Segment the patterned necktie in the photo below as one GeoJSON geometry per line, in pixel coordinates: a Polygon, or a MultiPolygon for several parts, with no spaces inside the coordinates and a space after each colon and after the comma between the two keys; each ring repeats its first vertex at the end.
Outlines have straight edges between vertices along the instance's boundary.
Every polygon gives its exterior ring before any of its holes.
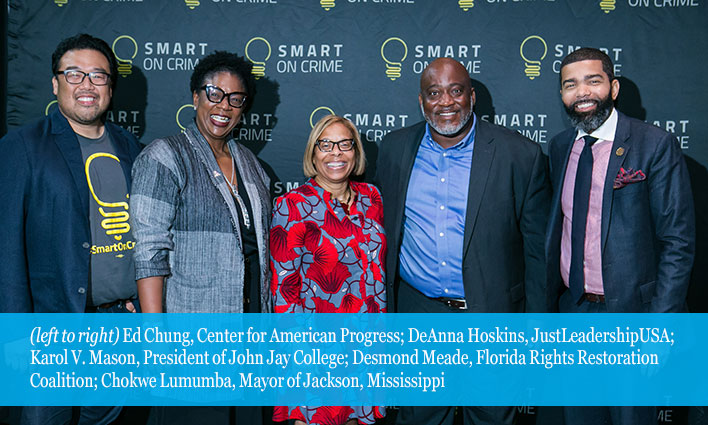
{"type": "Polygon", "coordinates": [[[578,161],[574,190],[573,203],[571,241],[571,261],[569,277],[569,286],[574,302],[579,304],[585,292],[584,263],[584,253],[585,237],[593,166],[592,145],[599,139],[589,136],[584,137],[585,144],[578,161]]]}

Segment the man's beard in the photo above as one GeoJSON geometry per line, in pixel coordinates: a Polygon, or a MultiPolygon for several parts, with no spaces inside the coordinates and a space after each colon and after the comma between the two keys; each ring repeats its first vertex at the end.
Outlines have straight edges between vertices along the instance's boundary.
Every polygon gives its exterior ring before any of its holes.
{"type": "Polygon", "coordinates": [[[434,123],[434,121],[425,113],[422,103],[420,106],[421,112],[425,119],[428,124],[439,134],[446,136],[453,136],[460,132],[466,125],[469,121],[472,115],[472,108],[469,109],[466,115],[461,117],[459,124],[447,124],[440,126],[434,123]]]}
{"type": "Polygon", "coordinates": [[[573,126],[589,134],[601,126],[609,116],[611,114],[614,104],[613,100],[608,92],[608,96],[599,101],[592,99],[586,99],[574,102],[570,107],[565,106],[566,111],[573,126]],[[596,104],[594,111],[587,113],[580,113],[575,111],[575,105],[581,103],[585,103],[590,101],[596,104]]]}

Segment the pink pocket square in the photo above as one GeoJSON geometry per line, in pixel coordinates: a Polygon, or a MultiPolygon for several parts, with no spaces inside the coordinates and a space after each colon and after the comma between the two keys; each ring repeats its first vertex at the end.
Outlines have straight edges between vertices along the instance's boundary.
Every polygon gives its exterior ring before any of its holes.
{"type": "Polygon", "coordinates": [[[619,172],[616,177],[613,184],[613,189],[620,189],[630,184],[635,183],[642,181],[646,179],[646,175],[640,170],[634,170],[630,168],[626,171],[624,168],[620,168],[619,172]]]}

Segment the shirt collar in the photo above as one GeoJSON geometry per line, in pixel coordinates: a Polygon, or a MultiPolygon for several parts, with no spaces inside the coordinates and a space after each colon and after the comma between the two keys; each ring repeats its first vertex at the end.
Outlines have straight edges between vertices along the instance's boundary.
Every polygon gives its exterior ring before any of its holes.
{"type": "MultiPolygon", "coordinates": [[[[615,136],[617,127],[618,119],[618,114],[614,106],[610,115],[601,126],[588,135],[595,137],[599,140],[610,141],[614,141],[615,136]]],[[[578,132],[575,140],[577,140],[584,136],[589,134],[582,130],[578,130],[578,132]]]]}
{"type": "MultiPolygon", "coordinates": [[[[474,141],[474,137],[476,130],[476,115],[472,114],[471,118],[473,121],[473,125],[465,136],[458,143],[451,147],[444,150],[462,150],[466,148],[471,145],[474,141]]],[[[442,150],[442,147],[438,143],[434,141],[430,132],[430,125],[426,122],[424,140],[427,140],[429,144],[442,150]]]]}
{"type": "MultiPolygon", "coordinates": [[[[321,197],[329,202],[333,202],[337,198],[332,197],[331,193],[326,190],[317,183],[314,177],[308,179],[307,183],[314,187],[321,197]]],[[[355,181],[349,180],[348,184],[353,196],[355,197],[355,200],[359,195],[359,188],[355,181]]]]}

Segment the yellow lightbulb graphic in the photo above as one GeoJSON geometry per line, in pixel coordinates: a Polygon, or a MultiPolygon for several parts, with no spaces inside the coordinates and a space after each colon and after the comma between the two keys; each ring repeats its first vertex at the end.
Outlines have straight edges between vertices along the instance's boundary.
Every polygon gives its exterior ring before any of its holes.
{"type": "Polygon", "coordinates": [[[180,118],[180,114],[183,110],[187,108],[191,108],[194,109],[194,105],[192,104],[184,104],[177,110],[176,115],[176,122],[183,133],[185,131],[186,127],[181,123],[180,118]]]}
{"type": "Polygon", "coordinates": [[[198,0],[185,0],[185,4],[192,10],[193,10],[198,6],[200,5],[200,1],[198,0]]]}
{"type": "Polygon", "coordinates": [[[541,62],[545,57],[547,53],[547,45],[544,39],[537,35],[531,35],[522,42],[520,46],[520,54],[525,63],[525,69],[524,71],[527,77],[532,80],[536,77],[540,76],[541,62]],[[543,52],[538,60],[531,60],[526,57],[524,53],[524,47],[528,41],[533,39],[539,40],[543,46],[543,52]]]}
{"type": "Polygon", "coordinates": [[[58,101],[56,100],[52,100],[54,101],[49,102],[46,107],[45,110],[45,115],[46,117],[49,113],[50,107],[54,104],[58,103],[58,101]]]}
{"type": "Polygon", "coordinates": [[[391,37],[384,41],[381,47],[381,58],[385,61],[386,65],[386,76],[393,81],[401,76],[401,70],[402,62],[406,59],[407,55],[407,46],[405,42],[400,38],[396,37],[391,37]],[[388,59],[384,53],[384,49],[387,44],[392,41],[396,41],[402,44],[404,52],[400,61],[392,61],[388,59]]]}
{"type": "Polygon", "coordinates": [[[68,0],[54,0],[55,4],[59,7],[63,7],[62,6],[68,3],[68,0]]]}
{"type": "Polygon", "coordinates": [[[607,15],[611,11],[615,10],[615,6],[616,2],[615,0],[601,0],[599,3],[601,10],[603,10],[607,15]]]}
{"type": "Polygon", "coordinates": [[[464,11],[468,11],[470,8],[474,7],[474,1],[472,0],[459,0],[458,3],[459,7],[464,11]]]}
{"type": "Polygon", "coordinates": [[[252,73],[257,80],[265,75],[265,62],[270,58],[271,54],[271,47],[269,43],[265,38],[261,37],[255,37],[250,39],[246,45],[244,52],[247,59],[253,63],[252,73]],[[254,41],[261,41],[266,44],[267,48],[267,53],[265,58],[261,61],[257,61],[251,58],[248,51],[249,47],[254,41]]]}
{"type": "Polygon", "coordinates": [[[118,63],[117,69],[119,74],[123,77],[126,77],[132,73],[132,61],[136,56],[138,52],[138,45],[136,41],[133,37],[126,35],[121,35],[115,39],[112,45],[112,49],[118,63]],[[125,59],[119,56],[116,51],[116,46],[117,42],[122,39],[126,39],[132,42],[134,48],[132,55],[129,59],[125,59]]]}
{"type": "Polygon", "coordinates": [[[104,157],[112,159],[120,163],[120,160],[114,155],[103,152],[99,152],[91,155],[87,158],[85,165],[85,173],[89,189],[96,203],[100,205],[99,212],[105,219],[101,221],[101,225],[106,231],[106,235],[114,235],[114,240],[122,240],[122,234],[126,233],[130,230],[128,209],[130,205],[126,202],[105,202],[99,199],[96,194],[93,187],[89,171],[91,162],[98,157],[104,157]],[[103,208],[122,208],[125,210],[113,211],[107,211],[103,208]]]}
{"type": "Polygon", "coordinates": [[[321,7],[325,9],[325,11],[329,11],[330,9],[335,7],[335,0],[320,0],[320,3],[321,7]]]}
{"type": "Polygon", "coordinates": [[[330,115],[335,115],[334,111],[330,108],[325,106],[319,106],[313,110],[309,118],[309,121],[311,128],[314,128],[314,124],[313,119],[317,111],[323,110],[328,111],[330,115]]]}

